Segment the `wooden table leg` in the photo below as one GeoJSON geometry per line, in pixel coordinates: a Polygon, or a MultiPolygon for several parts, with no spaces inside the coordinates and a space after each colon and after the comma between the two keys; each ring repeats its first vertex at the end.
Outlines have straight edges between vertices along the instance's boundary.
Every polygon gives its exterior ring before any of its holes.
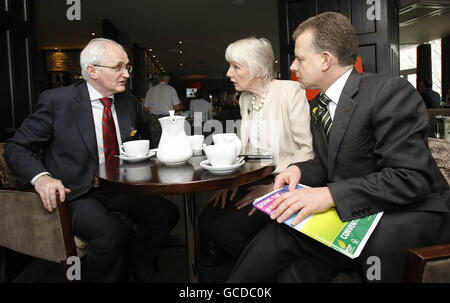
{"type": "Polygon", "coordinates": [[[198,211],[198,206],[195,200],[195,193],[185,193],[183,195],[185,210],[185,216],[186,238],[187,247],[188,277],[190,283],[198,283],[199,279],[198,275],[199,273],[198,269],[199,253],[199,234],[198,211]]]}

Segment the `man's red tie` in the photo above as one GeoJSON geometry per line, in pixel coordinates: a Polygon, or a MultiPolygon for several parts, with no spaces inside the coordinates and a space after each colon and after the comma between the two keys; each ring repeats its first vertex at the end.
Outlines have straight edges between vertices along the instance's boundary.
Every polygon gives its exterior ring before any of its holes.
{"type": "Polygon", "coordinates": [[[103,144],[104,148],[105,162],[110,160],[114,158],[114,155],[118,155],[119,151],[117,138],[115,125],[111,110],[112,100],[113,99],[105,97],[100,100],[104,107],[102,119],[103,144]]]}

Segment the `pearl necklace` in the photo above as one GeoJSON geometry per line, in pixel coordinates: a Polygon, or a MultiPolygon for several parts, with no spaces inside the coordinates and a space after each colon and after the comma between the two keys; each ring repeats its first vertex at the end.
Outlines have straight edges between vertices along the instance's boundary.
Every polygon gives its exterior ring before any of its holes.
{"type": "Polygon", "coordinates": [[[263,95],[259,101],[259,103],[256,103],[256,98],[253,94],[252,101],[252,108],[257,111],[261,110],[264,105],[264,102],[268,92],[268,89],[263,95]]]}

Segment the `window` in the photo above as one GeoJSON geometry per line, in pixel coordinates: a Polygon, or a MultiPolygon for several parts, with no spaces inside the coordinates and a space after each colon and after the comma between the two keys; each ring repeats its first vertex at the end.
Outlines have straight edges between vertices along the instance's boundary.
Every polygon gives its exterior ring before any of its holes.
{"type": "MultiPolygon", "coordinates": [[[[415,87],[416,87],[417,48],[418,44],[413,44],[411,45],[401,46],[400,51],[400,76],[407,78],[410,83],[415,87]]],[[[433,90],[437,92],[442,96],[441,79],[441,41],[442,40],[438,39],[427,42],[431,45],[432,74],[433,90]]]]}
{"type": "Polygon", "coordinates": [[[441,60],[441,39],[437,39],[439,40],[434,40],[429,42],[431,45],[432,67],[432,74],[433,88],[431,88],[442,96],[442,90],[441,83],[442,85],[441,76],[441,71],[442,73],[441,65],[442,61],[441,60]]]}
{"type": "Polygon", "coordinates": [[[416,73],[417,61],[416,57],[417,53],[417,43],[412,45],[404,46],[400,48],[400,76],[406,78],[416,88],[416,73]]]}

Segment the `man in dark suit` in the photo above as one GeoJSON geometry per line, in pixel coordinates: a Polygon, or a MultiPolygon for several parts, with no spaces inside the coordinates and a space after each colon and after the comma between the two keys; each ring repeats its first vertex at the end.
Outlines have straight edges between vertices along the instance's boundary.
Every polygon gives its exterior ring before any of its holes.
{"type": "Polygon", "coordinates": [[[369,280],[388,282],[401,282],[408,249],[434,244],[449,210],[450,198],[449,186],[438,169],[427,145],[427,117],[425,105],[416,90],[404,79],[374,74],[359,74],[351,67],[356,60],[357,46],[356,36],[349,20],[341,14],[328,12],[309,19],[301,24],[294,33],[295,47],[295,60],[291,66],[303,88],[319,89],[322,93],[311,102],[311,128],[315,153],[315,159],[291,165],[275,179],[274,189],[289,183],[289,191],[274,202],[272,218],[280,223],[297,212],[294,225],[310,214],[323,212],[335,206],[341,220],[347,221],[383,211],[384,214],[359,258],[353,260],[283,224],[274,223],[268,226],[257,235],[241,255],[229,278],[228,282],[308,282],[329,281],[341,271],[360,270],[363,277],[369,280]],[[314,188],[295,189],[299,181],[314,188]],[[373,268],[375,261],[380,267],[373,268]],[[368,269],[377,271],[368,273],[368,269]]]}
{"type": "Polygon", "coordinates": [[[43,205],[50,213],[56,206],[56,197],[69,202],[69,211],[71,216],[73,232],[87,242],[87,256],[86,269],[89,282],[116,282],[127,281],[128,277],[127,269],[131,267],[135,280],[142,281],[149,278],[147,274],[153,258],[167,236],[178,220],[178,211],[175,205],[160,197],[111,193],[94,186],[94,172],[98,165],[113,158],[122,142],[132,140],[135,134],[137,99],[126,91],[126,83],[131,69],[128,57],[122,46],[111,40],[98,38],[93,40],[81,51],[80,62],[84,80],[69,86],[45,91],[41,94],[33,113],[25,119],[13,138],[6,142],[4,157],[18,180],[24,185],[31,184],[40,195],[43,205]],[[114,212],[121,212],[127,215],[139,226],[129,235],[127,225],[114,212]],[[37,160],[32,154],[42,151],[41,160],[37,160]]]}
{"type": "Polygon", "coordinates": [[[440,95],[436,92],[432,90],[432,81],[430,80],[423,80],[421,81],[420,81],[418,90],[420,93],[424,101],[427,108],[441,108],[441,99],[440,95]]]}

